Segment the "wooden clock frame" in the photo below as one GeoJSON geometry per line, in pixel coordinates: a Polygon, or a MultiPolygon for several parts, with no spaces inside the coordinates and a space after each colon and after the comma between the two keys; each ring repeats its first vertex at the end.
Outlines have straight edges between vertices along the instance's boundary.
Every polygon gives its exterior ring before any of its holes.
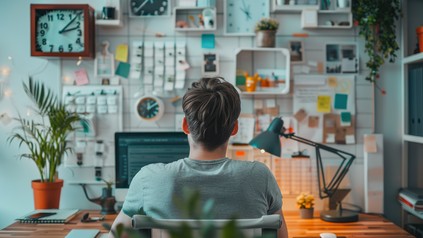
{"type": "Polygon", "coordinates": [[[30,18],[31,30],[31,56],[58,57],[65,57],[76,58],[80,57],[87,58],[94,58],[95,54],[95,13],[94,9],[87,4],[31,4],[31,14],[30,18]],[[83,10],[84,16],[84,51],[80,52],[45,52],[37,51],[36,46],[37,18],[37,14],[36,16],[38,10],[83,10]]]}

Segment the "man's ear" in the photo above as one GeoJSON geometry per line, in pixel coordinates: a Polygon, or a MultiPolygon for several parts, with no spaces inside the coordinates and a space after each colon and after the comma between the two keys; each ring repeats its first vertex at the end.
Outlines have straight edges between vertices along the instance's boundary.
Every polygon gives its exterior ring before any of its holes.
{"type": "Polygon", "coordinates": [[[236,135],[238,131],[238,120],[236,120],[233,130],[231,134],[231,136],[236,135]]]}
{"type": "Polygon", "coordinates": [[[190,135],[190,133],[189,129],[188,124],[185,116],[182,121],[182,129],[184,133],[188,135],[189,133],[190,135]]]}

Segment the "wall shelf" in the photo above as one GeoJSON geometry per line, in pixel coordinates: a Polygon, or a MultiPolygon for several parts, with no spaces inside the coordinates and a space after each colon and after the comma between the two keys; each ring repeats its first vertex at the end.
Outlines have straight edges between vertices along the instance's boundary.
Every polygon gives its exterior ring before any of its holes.
{"type": "Polygon", "coordinates": [[[95,22],[96,26],[113,27],[120,27],[123,25],[122,16],[122,5],[121,0],[110,0],[108,1],[103,0],[99,1],[94,1],[90,3],[92,3],[96,13],[96,20],[95,22]],[[108,6],[115,7],[115,19],[111,19],[107,20],[106,19],[102,19],[102,11],[104,6],[108,6]]]}
{"type": "Polygon", "coordinates": [[[403,59],[403,64],[410,64],[414,63],[423,62],[423,52],[420,53],[408,56],[404,58],[403,59]]]}
{"type": "Polygon", "coordinates": [[[217,24],[216,20],[217,18],[216,13],[216,9],[211,7],[175,7],[173,17],[174,15],[174,30],[178,32],[202,32],[215,31],[217,24]],[[178,23],[182,23],[181,22],[185,23],[189,26],[184,28],[178,26],[178,23]],[[201,25],[200,20],[200,15],[202,18],[205,25],[201,25]]]}

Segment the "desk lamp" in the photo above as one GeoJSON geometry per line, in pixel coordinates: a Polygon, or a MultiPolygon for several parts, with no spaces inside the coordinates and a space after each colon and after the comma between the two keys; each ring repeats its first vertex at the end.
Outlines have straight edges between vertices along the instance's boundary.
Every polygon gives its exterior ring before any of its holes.
{"type": "Polygon", "coordinates": [[[325,211],[320,212],[320,218],[325,221],[332,222],[351,222],[358,221],[358,214],[354,212],[343,210],[340,202],[347,194],[351,190],[347,189],[339,189],[337,188],[348,171],[355,157],[354,155],[319,143],[314,142],[304,138],[295,135],[295,133],[285,133],[284,123],[282,119],[278,117],[273,120],[266,131],[258,135],[249,142],[250,145],[261,150],[262,153],[267,152],[278,157],[281,157],[281,149],[280,136],[300,142],[315,148],[319,190],[319,196],[321,199],[329,197],[329,208],[333,210],[325,211]],[[323,164],[320,152],[320,150],[324,150],[330,152],[339,156],[342,160],[332,179],[327,183],[325,177],[323,164]]]}

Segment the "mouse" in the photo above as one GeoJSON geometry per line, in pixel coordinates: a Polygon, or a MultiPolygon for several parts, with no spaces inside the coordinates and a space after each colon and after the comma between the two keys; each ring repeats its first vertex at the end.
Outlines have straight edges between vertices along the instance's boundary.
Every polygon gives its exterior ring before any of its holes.
{"type": "Polygon", "coordinates": [[[320,233],[320,237],[323,238],[336,238],[337,236],[333,233],[320,233]]]}

